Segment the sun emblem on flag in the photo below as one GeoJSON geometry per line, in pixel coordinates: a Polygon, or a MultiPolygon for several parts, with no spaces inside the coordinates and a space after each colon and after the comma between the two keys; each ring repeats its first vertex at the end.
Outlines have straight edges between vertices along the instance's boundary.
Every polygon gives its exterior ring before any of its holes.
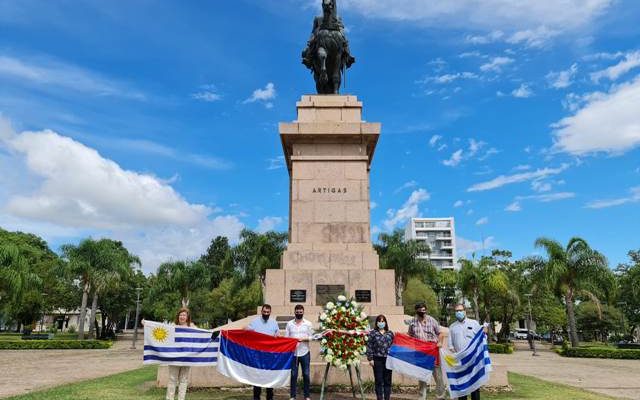
{"type": "Polygon", "coordinates": [[[164,342],[168,339],[169,334],[166,328],[162,327],[157,327],[153,329],[152,333],[153,339],[159,342],[164,342]]]}
{"type": "Polygon", "coordinates": [[[444,356],[444,358],[448,365],[453,367],[459,365],[459,363],[457,359],[452,355],[448,354],[444,356]]]}

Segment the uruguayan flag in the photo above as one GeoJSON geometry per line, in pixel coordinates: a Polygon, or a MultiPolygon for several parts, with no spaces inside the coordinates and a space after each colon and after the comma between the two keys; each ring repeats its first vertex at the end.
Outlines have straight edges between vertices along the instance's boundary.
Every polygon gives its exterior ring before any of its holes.
{"type": "Polygon", "coordinates": [[[149,321],[145,321],[144,332],[144,364],[158,364],[178,366],[209,366],[216,365],[218,350],[218,340],[211,340],[212,331],[196,328],[171,325],[149,321]]]}
{"type": "Polygon", "coordinates": [[[444,349],[440,349],[443,370],[446,374],[449,384],[449,392],[451,398],[456,398],[467,395],[484,385],[489,379],[489,374],[491,370],[491,362],[489,355],[486,336],[482,328],[480,328],[465,349],[457,353],[451,353],[444,349]]]}

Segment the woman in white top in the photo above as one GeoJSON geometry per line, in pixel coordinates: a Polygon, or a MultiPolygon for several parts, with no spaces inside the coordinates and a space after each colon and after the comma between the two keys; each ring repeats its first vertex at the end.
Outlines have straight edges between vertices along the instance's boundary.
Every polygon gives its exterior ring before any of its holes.
{"type": "MultiPolygon", "coordinates": [[[[167,385],[166,400],[174,400],[175,396],[176,386],[178,387],[178,400],[184,400],[186,395],[190,370],[190,367],[186,366],[168,366],[169,378],[167,385]]],[[[177,312],[174,325],[190,327],[195,327],[191,320],[191,315],[188,308],[183,307],[177,312]]]]}

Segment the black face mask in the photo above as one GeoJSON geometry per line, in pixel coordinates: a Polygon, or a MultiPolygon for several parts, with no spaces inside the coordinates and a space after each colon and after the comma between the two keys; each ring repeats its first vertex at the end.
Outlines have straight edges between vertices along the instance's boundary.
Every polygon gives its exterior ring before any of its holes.
{"type": "Polygon", "coordinates": [[[295,318],[299,320],[303,318],[303,314],[295,314],[295,318]]]}
{"type": "Polygon", "coordinates": [[[271,315],[266,314],[262,314],[262,317],[264,321],[268,321],[270,316],[271,315]]]}
{"type": "Polygon", "coordinates": [[[419,317],[424,317],[426,313],[427,312],[422,311],[420,311],[416,313],[419,317]]]}

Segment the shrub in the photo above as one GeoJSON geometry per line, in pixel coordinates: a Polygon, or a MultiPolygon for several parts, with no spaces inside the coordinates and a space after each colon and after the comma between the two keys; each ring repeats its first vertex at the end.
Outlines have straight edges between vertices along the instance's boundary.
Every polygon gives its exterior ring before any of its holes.
{"type": "Polygon", "coordinates": [[[70,340],[16,340],[14,341],[0,341],[0,350],[22,350],[45,349],[109,349],[113,343],[109,341],[102,341],[90,340],[86,341],[70,340]]]}
{"type": "Polygon", "coordinates": [[[67,333],[71,334],[75,334],[76,332],[76,327],[72,325],[68,327],[67,332],[67,333]]]}
{"type": "Polygon", "coordinates": [[[640,359],[640,350],[632,349],[619,349],[611,347],[580,347],[576,348],[570,348],[564,349],[560,354],[567,357],[588,358],[597,358],[620,359],[640,359]]]}
{"type": "Polygon", "coordinates": [[[489,345],[488,343],[488,348],[490,353],[501,354],[512,354],[513,352],[513,346],[509,344],[490,343],[489,345]]]}

